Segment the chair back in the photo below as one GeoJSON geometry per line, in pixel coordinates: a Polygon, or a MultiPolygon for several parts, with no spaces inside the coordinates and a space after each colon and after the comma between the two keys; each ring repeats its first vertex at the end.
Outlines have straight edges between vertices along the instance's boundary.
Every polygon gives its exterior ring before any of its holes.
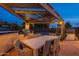
{"type": "Polygon", "coordinates": [[[58,55],[58,53],[60,49],[60,44],[59,43],[60,39],[56,39],[54,40],[53,51],[53,55],[58,55]]]}
{"type": "Polygon", "coordinates": [[[52,42],[50,51],[50,55],[53,55],[54,56],[58,54],[59,53],[55,53],[60,50],[60,43],[59,45],[60,38],[57,39],[54,39],[52,42]]]}
{"type": "Polygon", "coordinates": [[[19,56],[23,56],[24,54],[23,50],[23,46],[21,42],[19,40],[15,40],[17,41],[14,41],[14,46],[19,56]]]}
{"type": "Polygon", "coordinates": [[[54,46],[58,46],[60,41],[60,37],[59,39],[55,39],[54,42],[54,46]]]}
{"type": "Polygon", "coordinates": [[[44,44],[43,55],[45,56],[49,55],[50,51],[51,43],[51,41],[46,41],[45,46],[44,44]]]}

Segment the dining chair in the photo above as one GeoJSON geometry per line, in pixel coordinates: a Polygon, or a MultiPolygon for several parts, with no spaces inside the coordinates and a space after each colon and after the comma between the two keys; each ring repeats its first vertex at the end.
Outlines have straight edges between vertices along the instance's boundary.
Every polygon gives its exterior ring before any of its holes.
{"type": "Polygon", "coordinates": [[[50,53],[50,55],[54,55],[52,56],[58,55],[60,48],[60,44],[59,43],[60,39],[54,39],[51,44],[50,53]]]}
{"type": "Polygon", "coordinates": [[[14,43],[15,48],[17,52],[18,56],[28,56],[32,55],[32,50],[26,46],[21,42],[18,40],[17,39],[14,43]]]}
{"type": "Polygon", "coordinates": [[[22,43],[18,40],[15,40],[14,43],[13,43],[18,55],[21,56],[25,55],[24,54],[23,47],[22,43]]]}
{"type": "Polygon", "coordinates": [[[60,50],[60,43],[59,45],[60,39],[57,39],[55,40],[56,44],[55,43],[56,47],[55,55],[59,55],[58,54],[60,50]]]}
{"type": "Polygon", "coordinates": [[[43,56],[48,56],[50,52],[51,42],[52,41],[46,41],[46,42],[43,48],[43,56]]]}

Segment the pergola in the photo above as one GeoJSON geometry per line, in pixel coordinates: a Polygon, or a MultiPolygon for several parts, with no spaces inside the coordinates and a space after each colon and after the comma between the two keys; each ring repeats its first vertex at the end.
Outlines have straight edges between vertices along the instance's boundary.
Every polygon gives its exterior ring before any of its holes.
{"type": "Polygon", "coordinates": [[[65,33],[64,32],[64,21],[62,19],[57,13],[54,9],[55,8],[51,8],[53,7],[49,4],[47,3],[0,3],[0,7],[2,7],[17,17],[21,18],[25,23],[25,29],[29,29],[30,26],[29,23],[30,22],[34,24],[38,23],[41,24],[45,24],[43,23],[48,24],[49,24],[52,23],[50,24],[55,23],[61,25],[61,34],[65,33]]]}

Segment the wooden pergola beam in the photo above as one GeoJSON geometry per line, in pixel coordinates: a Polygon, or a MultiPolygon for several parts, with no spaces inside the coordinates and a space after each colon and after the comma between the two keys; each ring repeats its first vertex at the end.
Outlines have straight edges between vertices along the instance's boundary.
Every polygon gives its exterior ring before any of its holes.
{"type": "Polygon", "coordinates": [[[39,19],[35,20],[29,19],[31,20],[26,20],[24,21],[29,22],[39,24],[47,24],[45,23],[50,24],[54,23],[57,24],[57,22],[59,23],[59,21],[55,21],[47,20],[49,19],[43,20],[37,20],[39,19]]]}
{"type": "Polygon", "coordinates": [[[51,13],[51,15],[58,19],[60,19],[59,15],[57,15],[57,13],[55,11],[49,4],[45,3],[40,3],[40,5],[44,8],[50,13],[51,13]]]}
{"type": "MultiPolygon", "coordinates": [[[[46,21],[37,21],[29,20],[28,23],[30,22],[34,24],[50,24],[52,22],[46,21]]],[[[27,22],[27,21],[26,20],[26,22],[27,22]]]]}
{"type": "Polygon", "coordinates": [[[11,7],[20,8],[29,8],[38,7],[42,8],[41,7],[38,3],[7,3],[5,4],[11,7]]]}
{"type": "Polygon", "coordinates": [[[47,11],[33,11],[21,10],[16,10],[15,13],[22,14],[36,14],[45,13],[47,11]]]}
{"type": "Polygon", "coordinates": [[[1,8],[2,7],[11,13],[17,17],[21,18],[22,20],[22,18],[18,16],[15,12],[16,11],[14,11],[9,7],[6,5],[2,3],[0,3],[1,8]]]}
{"type": "Polygon", "coordinates": [[[50,15],[48,16],[47,16],[37,19],[38,20],[45,20],[43,21],[48,20],[50,21],[50,17],[51,18],[53,17],[50,15]]]}
{"type": "Polygon", "coordinates": [[[53,21],[49,19],[53,17],[49,15],[50,16],[46,16],[41,18],[35,19],[29,18],[29,20],[25,19],[23,19],[27,22],[32,22],[30,21],[35,22],[49,22],[53,21]]]}

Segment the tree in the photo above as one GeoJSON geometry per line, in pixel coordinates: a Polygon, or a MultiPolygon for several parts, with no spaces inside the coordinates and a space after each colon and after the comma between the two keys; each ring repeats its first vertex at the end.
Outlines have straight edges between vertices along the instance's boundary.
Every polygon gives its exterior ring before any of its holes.
{"type": "Polygon", "coordinates": [[[12,23],[8,24],[11,30],[20,30],[21,29],[21,25],[20,27],[17,23],[12,23]]]}
{"type": "Polygon", "coordinates": [[[72,26],[68,21],[65,25],[65,28],[71,28],[72,26]]]}

